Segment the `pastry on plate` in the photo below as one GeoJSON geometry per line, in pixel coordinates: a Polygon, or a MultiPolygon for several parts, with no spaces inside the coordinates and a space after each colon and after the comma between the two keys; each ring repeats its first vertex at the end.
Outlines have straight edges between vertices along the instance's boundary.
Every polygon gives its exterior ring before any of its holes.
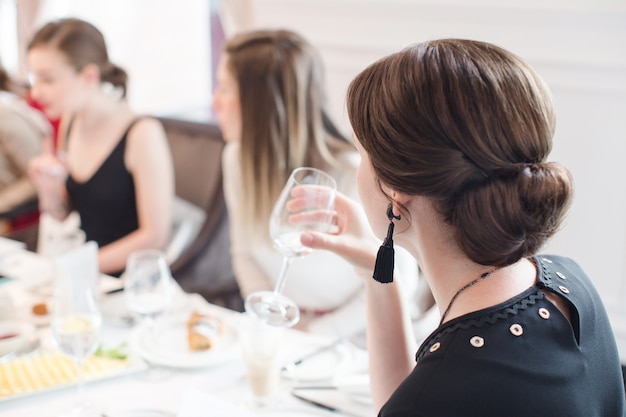
{"type": "Polygon", "coordinates": [[[194,352],[201,351],[205,351],[211,349],[221,332],[222,324],[217,318],[194,311],[189,318],[187,322],[187,326],[188,346],[190,350],[194,352]]]}

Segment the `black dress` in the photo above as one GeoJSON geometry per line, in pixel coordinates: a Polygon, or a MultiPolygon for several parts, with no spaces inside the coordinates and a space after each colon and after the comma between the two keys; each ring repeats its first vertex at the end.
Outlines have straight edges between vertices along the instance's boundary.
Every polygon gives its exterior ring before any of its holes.
{"type": "Polygon", "coordinates": [[[138,219],[133,176],[126,168],[124,158],[128,133],[138,119],[135,119],[128,127],[116,146],[95,173],[86,182],[77,182],[71,175],[67,177],[66,186],[72,208],[79,213],[81,220],[81,229],[85,232],[87,241],[94,241],[101,247],[113,242],[138,229],[138,219]]]}
{"type": "Polygon", "coordinates": [[[609,320],[599,296],[589,279],[579,266],[570,259],[554,256],[540,256],[533,259],[538,266],[538,283],[514,298],[496,306],[459,317],[441,326],[422,344],[416,356],[417,365],[382,408],[379,415],[386,417],[410,416],[437,417],[479,416],[508,417],[621,417],[626,416],[624,388],[616,344],[609,320]],[[541,290],[542,288],[569,301],[571,313],[571,324],[541,290]]]}

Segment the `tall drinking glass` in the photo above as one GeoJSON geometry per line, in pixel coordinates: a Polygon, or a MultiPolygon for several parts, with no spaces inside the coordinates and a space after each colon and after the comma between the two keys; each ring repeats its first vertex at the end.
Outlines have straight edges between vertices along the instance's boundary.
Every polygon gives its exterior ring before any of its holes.
{"type": "Polygon", "coordinates": [[[155,320],[167,310],[171,303],[173,290],[171,273],[163,251],[147,249],[133,252],[128,257],[126,269],[123,275],[125,300],[127,306],[131,312],[140,316],[148,328],[149,335],[153,336],[155,320]]]}
{"type": "Polygon", "coordinates": [[[51,324],[51,331],[54,339],[60,350],[75,362],[77,371],[77,386],[78,391],[77,402],[74,407],[61,415],[74,417],[101,416],[94,405],[88,400],[84,391],[83,361],[97,350],[102,319],[93,294],[93,285],[87,280],[79,280],[61,276],[57,280],[54,294],[53,317],[51,324]]]}
{"type": "Polygon", "coordinates": [[[259,291],[249,294],[245,301],[246,312],[257,317],[270,325],[286,327],[293,326],[299,320],[300,314],[298,307],[292,300],[282,294],[287,272],[290,264],[296,258],[305,256],[311,252],[311,248],[301,245],[300,238],[302,233],[308,231],[328,232],[333,224],[334,214],[334,203],[336,191],[336,182],[330,175],[318,169],[306,167],[294,169],[274,206],[270,219],[269,228],[270,235],[275,247],[283,256],[283,263],[275,287],[273,291],[259,291]]]}

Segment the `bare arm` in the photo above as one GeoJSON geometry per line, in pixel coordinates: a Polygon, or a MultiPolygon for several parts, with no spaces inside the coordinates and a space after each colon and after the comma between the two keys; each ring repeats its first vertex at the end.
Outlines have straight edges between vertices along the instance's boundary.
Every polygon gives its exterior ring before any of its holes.
{"type": "Polygon", "coordinates": [[[303,234],[302,243],[315,248],[333,251],[353,264],[364,278],[366,295],[368,347],[372,394],[375,406],[379,409],[387,400],[399,384],[411,371],[414,366],[415,343],[410,324],[410,318],[401,295],[402,285],[397,280],[390,284],[380,284],[371,278],[379,243],[373,236],[361,207],[355,202],[338,193],[335,204],[339,231],[337,235],[310,233],[303,234]]]}
{"type": "Polygon", "coordinates": [[[129,133],[125,157],[125,162],[134,179],[138,214],[139,229],[99,249],[99,263],[101,272],[106,273],[114,272],[124,269],[127,257],[133,251],[146,248],[154,248],[163,249],[167,242],[171,225],[171,219],[172,203],[174,195],[174,170],[168,143],[164,130],[160,123],[154,119],[142,119],[135,124],[129,133]]]}

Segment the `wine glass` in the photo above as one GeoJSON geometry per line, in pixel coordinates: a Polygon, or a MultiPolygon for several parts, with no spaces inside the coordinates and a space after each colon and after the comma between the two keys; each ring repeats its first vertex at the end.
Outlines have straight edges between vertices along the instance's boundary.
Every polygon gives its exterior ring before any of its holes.
{"type": "Polygon", "coordinates": [[[300,317],[300,313],[296,304],[290,299],[282,294],[287,271],[294,258],[305,256],[311,252],[312,248],[302,245],[300,238],[301,234],[306,231],[328,232],[333,225],[336,182],[330,175],[316,168],[303,167],[293,170],[274,207],[270,218],[269,227],[270,235],[275,247],[283,256],[283,261],[277,282],[273,291],[259,291],[249,294],[245,301],[245,311],[259,318],[263,321],[274,326],[290,327],[297,323],[300,317]]]}
{"type": "Polygon", "coordinates": [[[126,304],[130,311],[140,316],[148,328],[149,335],[153,336],[155,321],[171,304],[173,288],[170,270],[163,252],[159,250],[149,249],[134,251],[128,257],[126,269],[123,275],[124,283],[124,291],[126,304]]]}
{"type": "Polygon", "coordinates": [[[97,416],[101,415],[96,408],[87,398],[84,391],[84,376],[83,361],[97,350],[102,319],[94,295],[92,283],[88,280],[62,274],[57,277],[53,299],[53,318],[51,322],[51,333],[61,352],[70,357],[76,365],[77,373],[77,387],[78,393],[77,402],[73,408],[61,416],[76,417],[97,416]]]}

